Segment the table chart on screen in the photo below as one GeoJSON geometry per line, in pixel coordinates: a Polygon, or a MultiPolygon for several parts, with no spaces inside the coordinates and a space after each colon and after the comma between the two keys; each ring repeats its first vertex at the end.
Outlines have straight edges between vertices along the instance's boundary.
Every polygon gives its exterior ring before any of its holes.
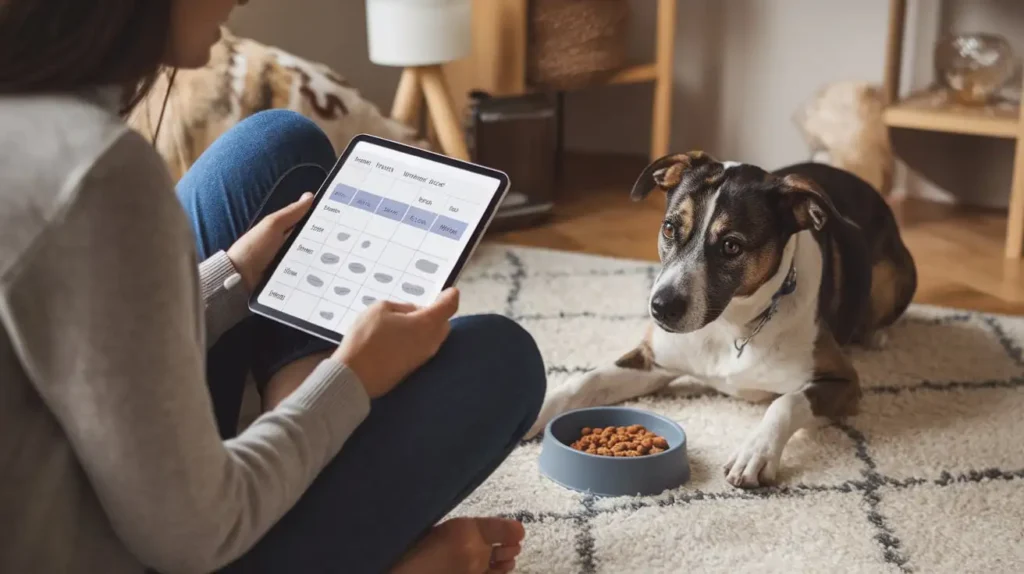
{"type": "Polygon", "coordinates": [[[444,165],[430,171],[418,165],[410,167],[392,157],[382,157],[356,149],[339,172],[260,295],[259,303],[344,335],[361,311],[377,300],[390,300],[422,305],[430,303],[438,295],[484,213],[495,189],[486,189],[487,182],[459,180],[457,170],[444,165]]]}

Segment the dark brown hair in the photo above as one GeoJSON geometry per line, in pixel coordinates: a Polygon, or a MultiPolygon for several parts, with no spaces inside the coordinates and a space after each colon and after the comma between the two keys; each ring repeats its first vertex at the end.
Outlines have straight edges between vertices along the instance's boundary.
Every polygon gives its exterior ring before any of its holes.
{"type": "Polygon", "coordinates": [[[124,115],[145,96],[160,70],[169,42],[171,23],[171,0],[0,0],[0,94],[64,92],[99,86],[116,85],[126,89],[121,111],[124,115]]]}

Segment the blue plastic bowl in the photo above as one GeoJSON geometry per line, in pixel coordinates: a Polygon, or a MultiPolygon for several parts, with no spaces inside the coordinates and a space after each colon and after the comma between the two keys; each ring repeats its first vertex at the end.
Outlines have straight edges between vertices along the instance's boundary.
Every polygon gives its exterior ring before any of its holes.
{"type": "Polygon", "coordinates": [[[686,483],[691,478],[686,446],[686,436],[681,426],[667,418],[642,410],[620,407],[598,407],[569,411],[551,420],[545,430],[539,464],[542,475],[567,488],[602,496],[654,495],[686,483]],[[667,440],[670,448],[658,454],[636,457],[613,457],[594,455],[572,449],[569,445],[580,437],[580,430],[585,427],[629,426],[637,423],[667,440]]]}

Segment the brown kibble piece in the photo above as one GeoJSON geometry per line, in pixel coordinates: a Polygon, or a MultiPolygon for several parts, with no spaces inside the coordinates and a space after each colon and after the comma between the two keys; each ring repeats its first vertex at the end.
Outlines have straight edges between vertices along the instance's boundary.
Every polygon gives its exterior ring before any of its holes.
{"type": "Polygon", "coordinates": [[[651,447],[647,446],[645,446],[641,444],[636,450],[641,454],[647,454],[651,449],[651,447]]]}
{"type": "Polygon", "coordinates": [[[658,447],[652,447],[650,450],[650,454],[657,454],[663,452],[666,450],[658,447]]]}
{"type": "Polygon", "coordinates": [[[643,427],[640,425],[632,425],[628,427],[627,426],[627,431],[631,434],[637,434],[637,433],[642,431],[643,427]]]}
{"type": "Polygon", "coordinates": [[[584,427],[581,431],[581,435],[587,435],[591,434],[592,430],[590,427],[584,427]]]}
{"type": "Polygon", "coordinates": [[[650,449],[653,445],[653,440],[649,438],[644,438],[641,442],[640,444],[644,447],[648,449],[650,449]]]}
{"type": "Polygon", "coordinates": [[[657,437],[652,440],[652,445],[659,448],[663,449],[667,449],[668,445],[667,440],[661,437],[657,437]]]}
{"type": "Polygon", "coordinates": [[[626,450],[627,448],[626,443],[618,443],[612,447],[612,451],[615,452],[621,452],[626,450]]]}
{"type": "Polygon", "coordinates": [[[616,428],[616,432],[619,434],[625,434],[626,430],[626,427],[621,427],[621,426],[616,428]]]}
{"type": "Polygon", "coordinates": [[[598,436],[600,436],[602,433],[602,429],[600,428],[595,428],[592,430],[592,434],[598,436]]]}
{"type": "Polygon", "coordinates": [[[626,457],[627,455],[628,454],[624,451],[619,451],[621,452],[617,452],[613,453],[613,456],[618,457],[626,457]]]}
{"type": "Polygon", "coordinates": [[[617,436],[612,436],[612,437],[608,439],[608,446],[610,447],[614,446],[620,442],[621,442],[621,439],[617,436]]]}
{"type": "Polygon", "coordinates": [[[611,450],[605,447],[600,447],[598,448],[597,449],[597,454],[606,456],[611,454],[611,450]]]}

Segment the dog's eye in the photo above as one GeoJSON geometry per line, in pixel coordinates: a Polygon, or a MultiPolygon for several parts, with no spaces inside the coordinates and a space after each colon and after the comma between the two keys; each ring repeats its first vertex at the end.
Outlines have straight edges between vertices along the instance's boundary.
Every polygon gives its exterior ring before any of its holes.
{"type": "Polygon", "coordinates": [[[723,241],[722,248],[723,252],[726,256],[733,257],[739,254],[742,250],[740,244],[732,240],[728,240],[723,241]]]}
{"type": "Polygon", "coordinates": [[[676,229],[674,225],[668,222],[664,222],[662,227],[661,234],[667,239],[673,239],[676,234],[676,229]]]}

